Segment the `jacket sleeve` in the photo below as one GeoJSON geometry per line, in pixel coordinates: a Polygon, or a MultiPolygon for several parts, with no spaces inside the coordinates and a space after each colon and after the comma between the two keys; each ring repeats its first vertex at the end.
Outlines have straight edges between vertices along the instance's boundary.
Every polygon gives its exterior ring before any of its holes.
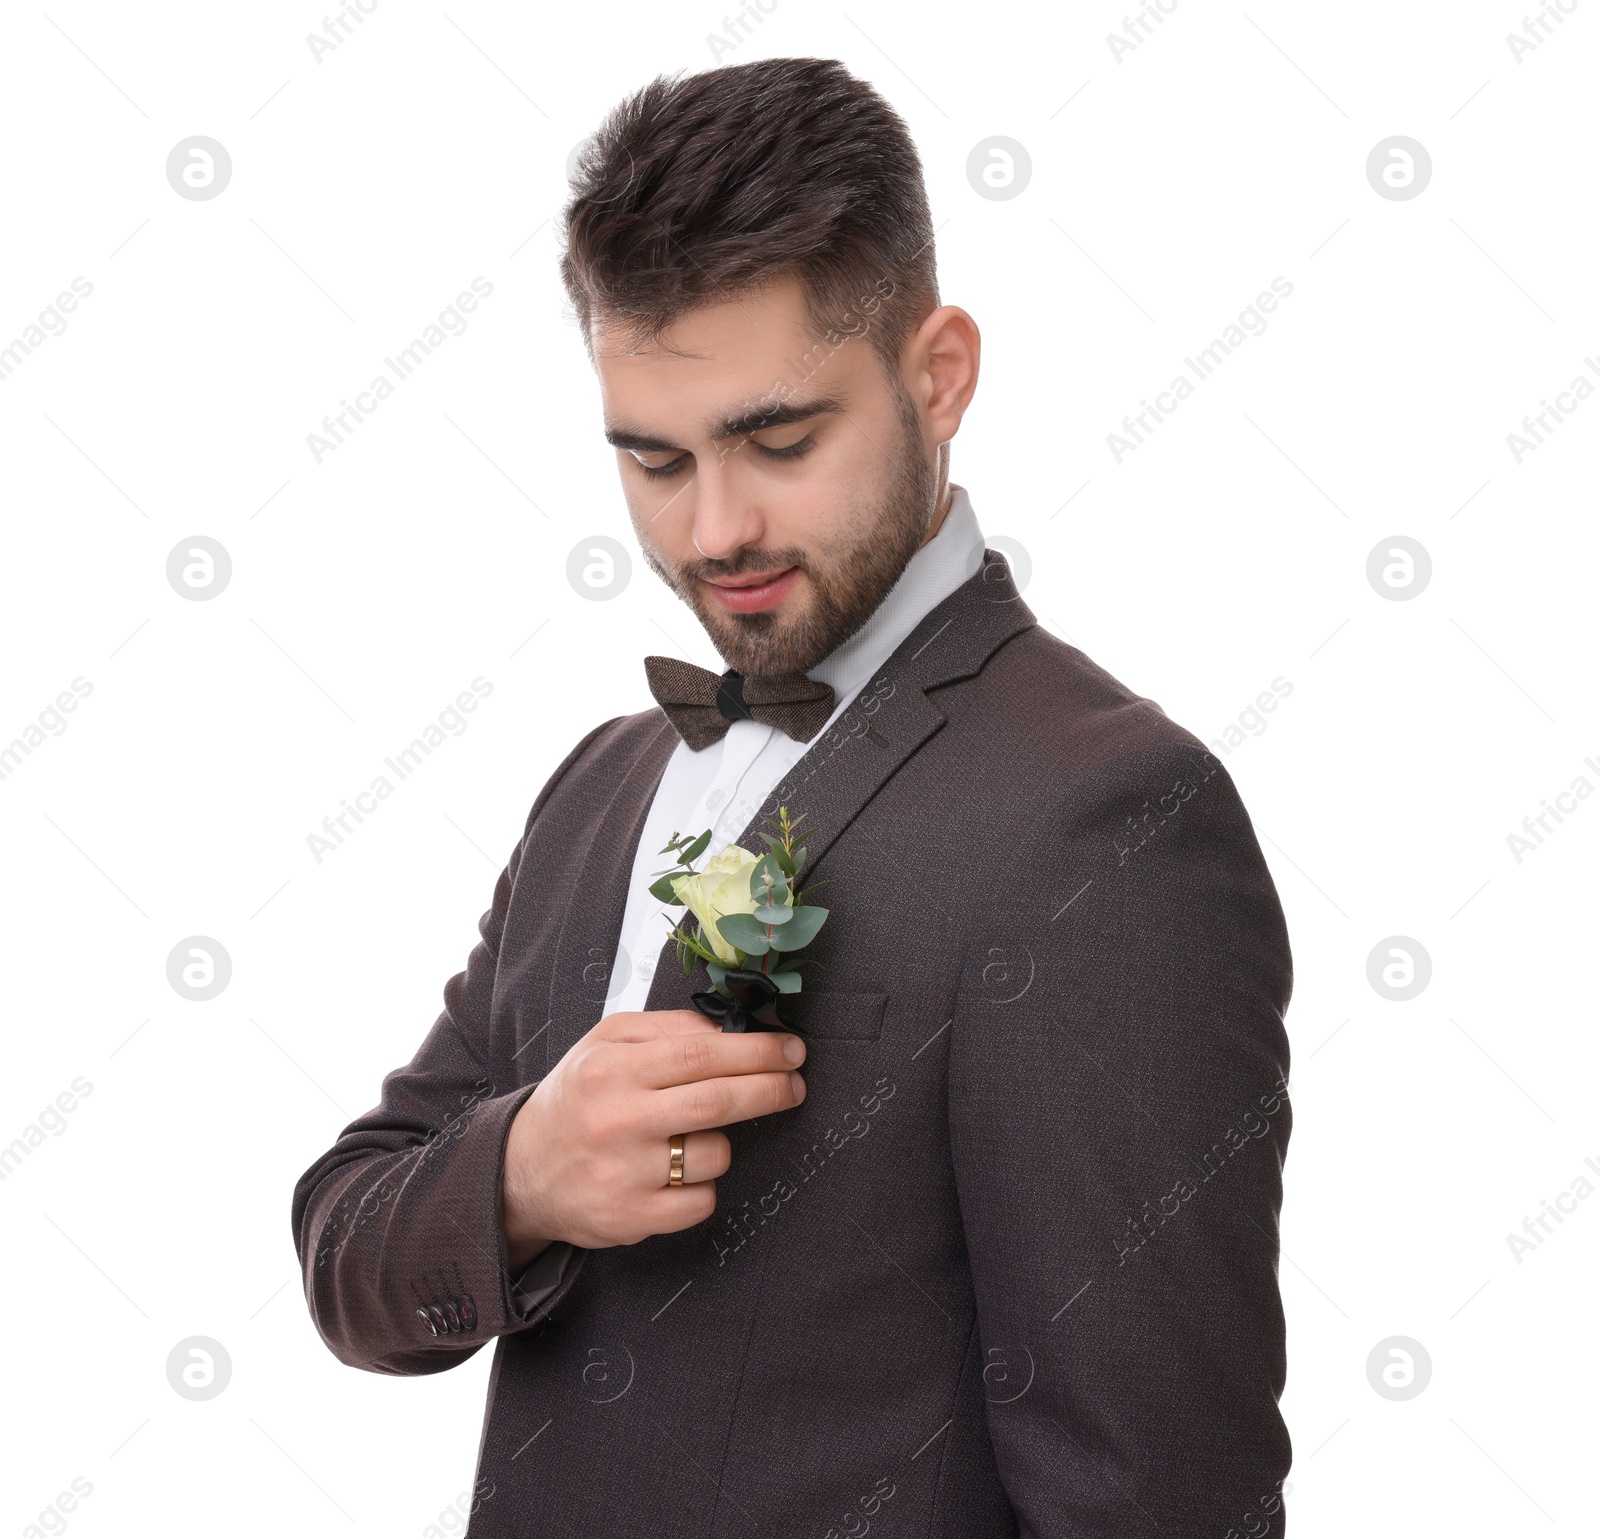
{"type": "Polygon", "coordinates": [[[1147,1534],[1283,1534],[1280,1491],[1290,1463],[1290,1441],[1277,1404],[1285,1382],[1285,1327],[1277,1283],[1281,1170],[1289,1134],[1287,1008],[1293,978],[1287,935],[1275,889],[1235,786],[1219,762],[1163,716],[1159,733],[1076,776],[1070,789],[1002,861],[989,911],[975,923],[952,1028],[948,1087],[951,1147],[984,1348],[986,1413],[999,1471],[1025,1539],[1122,1539],[1147,1534]]]}
{"type": "Polygon", "coordinates": [[[384,1076],[379,1105],[347,1126],[332,1147],[301,1175],[294,1191],[291,1216],[306,1298],[317,1330],[339,1361],[374,1372],[409,1376],[439,1372],[463,1362],[493,1337],[537,1326],[581,1275],[584,1252],[565,1245],[550,1247],[515,1279],[509,1273],[502,1224],[501,1192],[504,1151],[512,1119],[536,1085],[516,1083],[512,1065],[493,1061],[489,1041],[490,1016],[500,945],[528,836],[549,794],[607,723],[601,724],[575,747],[543,787],[497,884],[466,966],[444,985],[444,1009],[409,1063],[384,1076]]]}

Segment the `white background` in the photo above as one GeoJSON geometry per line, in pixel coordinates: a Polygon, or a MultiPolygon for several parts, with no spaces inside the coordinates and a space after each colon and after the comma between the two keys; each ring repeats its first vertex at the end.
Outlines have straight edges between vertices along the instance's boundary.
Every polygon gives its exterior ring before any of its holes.
{"type": "MultiPolygon", "coordinates": [[[[441,1377],[391,1379],[341,1367],[316,1337],[302,1300],[288,1216],[293,1183],[427,1033],[546,774],[591,725],[650,704],[639,658],[668,650],[720,667],[693,618],[641,564],[618,599],[592,603],[567,582],[568,553],[600,533],[632,545],[589,369],[555,274],[566,157],[618,98],[662,71],[710,68],[719,4],[427,8],[380,0],[353,35],[316,62],[317,6],[49,4],[4,16],[2,348],[81,275],[94,292],[0,383],[4,525],[0,744],[14,738],[80,676],[93,691],[0,785],[8,1066],[0,1081],[0,1144],[22,1135],[79,1075],[93,1087],[0,1183],[8,1339],[3,1532],[24,1534],[76,1475],[93,1488],[66,1520],[70,1533],[422,1535],[471,1484],[490,1351],[441,1377]],[[306,838],[480,675],[493,687],[467,725],[320,864],[306,838]],[[305,439],[480,274],[493,296],[320,465],[305,439]],[[215,200],[180,198],[164,173],[169,150],[197,133],[227,147],[232,181],[215,200]],[[233,1366],[225,1393],[194,1403],[168,1387],[167,1354],[191,1335],[222,1342],[233,1366]],[[180,998],[165,976],[171,949],[198,934],[227,948],[233,980],[209,1003],[180,998]],[[168,553],[197,534],[227,548],[234,575],[217,599],[188,602],[166,580],[168,553]]],[[[1506,436],[1600,355],[1595,288],[1596,0],[1517,61],[1523,3],[1207,7],[1185,0],[1119,61],[1123,3],[969,8],[936,24],[923,6],[778,4],[723,63],[776,54],[840,57],[906,115],[926,163],[944,298],[971,310],[985,338],[981,389],[952,456],[984,530],[1027,551],[1027,600],[1043,622],[1209,740],[1282,677],[1293,689],[1228,756],[1283,897],[1295,952],[1293,1124],[1283,1225],[1295,1535],[1585,1531],[1591,1518],[1600,1200],[1586,1200],[1519,1262],[1506,1238],[1596,1161],[1592,874],[1600,801],[1585,800],[1518,862],[1506,838],[1600,758],[1592,663],[1596,401],[1585,401],[1518,464],[1506,436]],[[1120,465],[1106,437],[1279,275],[1294,294],[1120,465]],[[1421,196],[1395,202],[1368,184],[1368,152],[1396,133],[1422,142],[1434,169],[1421,196]],[[1421,542],[1433,564],[1426,591],[1396,603],[1367,582],[1368,552],[1396,534],[1421,542]],[[1368,1384],[1368,1353],[1392,1335],[1421,1343],[1433,1367],[1423,1394],[1393,1402],[1368,1384]],[[1026,146],[1032,181],[1003,202],[973,191],[966,157],[994,134],[1026,146]],[[1429,987],[1397,1003],[1368,983],[1368,954],[1398,934],[1432,957],[1429,987]]]]}

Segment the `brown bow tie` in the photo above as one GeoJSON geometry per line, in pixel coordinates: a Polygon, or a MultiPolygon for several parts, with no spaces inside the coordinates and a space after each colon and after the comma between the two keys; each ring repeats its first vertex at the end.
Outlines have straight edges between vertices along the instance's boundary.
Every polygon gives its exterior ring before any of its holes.
{"type": "Polygon", "coordinates": [[[832,714],[835,698],[833,687],[798,673],[744,676],[731,669],[721,675],[673,657],[653,655],[644,659],[650,690],[690,749],[697,751],[722,738],[733,720],[750,719],[776,727],[797,741],[806,742],[817,734],[832,714]]]}

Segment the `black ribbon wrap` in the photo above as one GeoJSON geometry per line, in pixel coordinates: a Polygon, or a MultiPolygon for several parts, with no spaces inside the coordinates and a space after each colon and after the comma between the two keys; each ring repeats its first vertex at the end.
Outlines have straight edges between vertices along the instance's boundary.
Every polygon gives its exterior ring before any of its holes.
{"type": "Polygon", "coordinates": [[[723,1032],[742,1032],[765,1029],[799,1030],[787,1019],[783,1008],[786,998],[767,974],[749,969],[729,969],[724,975],[724,984],[732,997],[713,991],[696,992],[690,996],[694,1006],[704,1016],[720,1023],[723,1032]]]}

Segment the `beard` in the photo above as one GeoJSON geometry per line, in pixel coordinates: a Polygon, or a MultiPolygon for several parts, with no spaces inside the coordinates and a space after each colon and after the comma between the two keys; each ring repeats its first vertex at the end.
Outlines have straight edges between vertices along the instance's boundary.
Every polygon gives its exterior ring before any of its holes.
{"type": "Polygon", "coordinates": [[[920,447],[920,423],[910,394],[901,388],[898,392],[899,442],[883,490],[875,502],[850,499],[848,529],[864,531],[852,543],[815,551],[796,546],[761,553],[753,560],[687,561],[675,570],[667,566],[641,535],[640,544],[646,562],[694,612],[728,666],[745,676],[809,671],[856,633],[877,609],[925,538],[936,509],[939,478],[920,447]],[[798,566],[810,579],[814,600],[806,611],[786,618],[767,612],[732,614],[706,594],[700,580],[782,570],[798,566]]]}

